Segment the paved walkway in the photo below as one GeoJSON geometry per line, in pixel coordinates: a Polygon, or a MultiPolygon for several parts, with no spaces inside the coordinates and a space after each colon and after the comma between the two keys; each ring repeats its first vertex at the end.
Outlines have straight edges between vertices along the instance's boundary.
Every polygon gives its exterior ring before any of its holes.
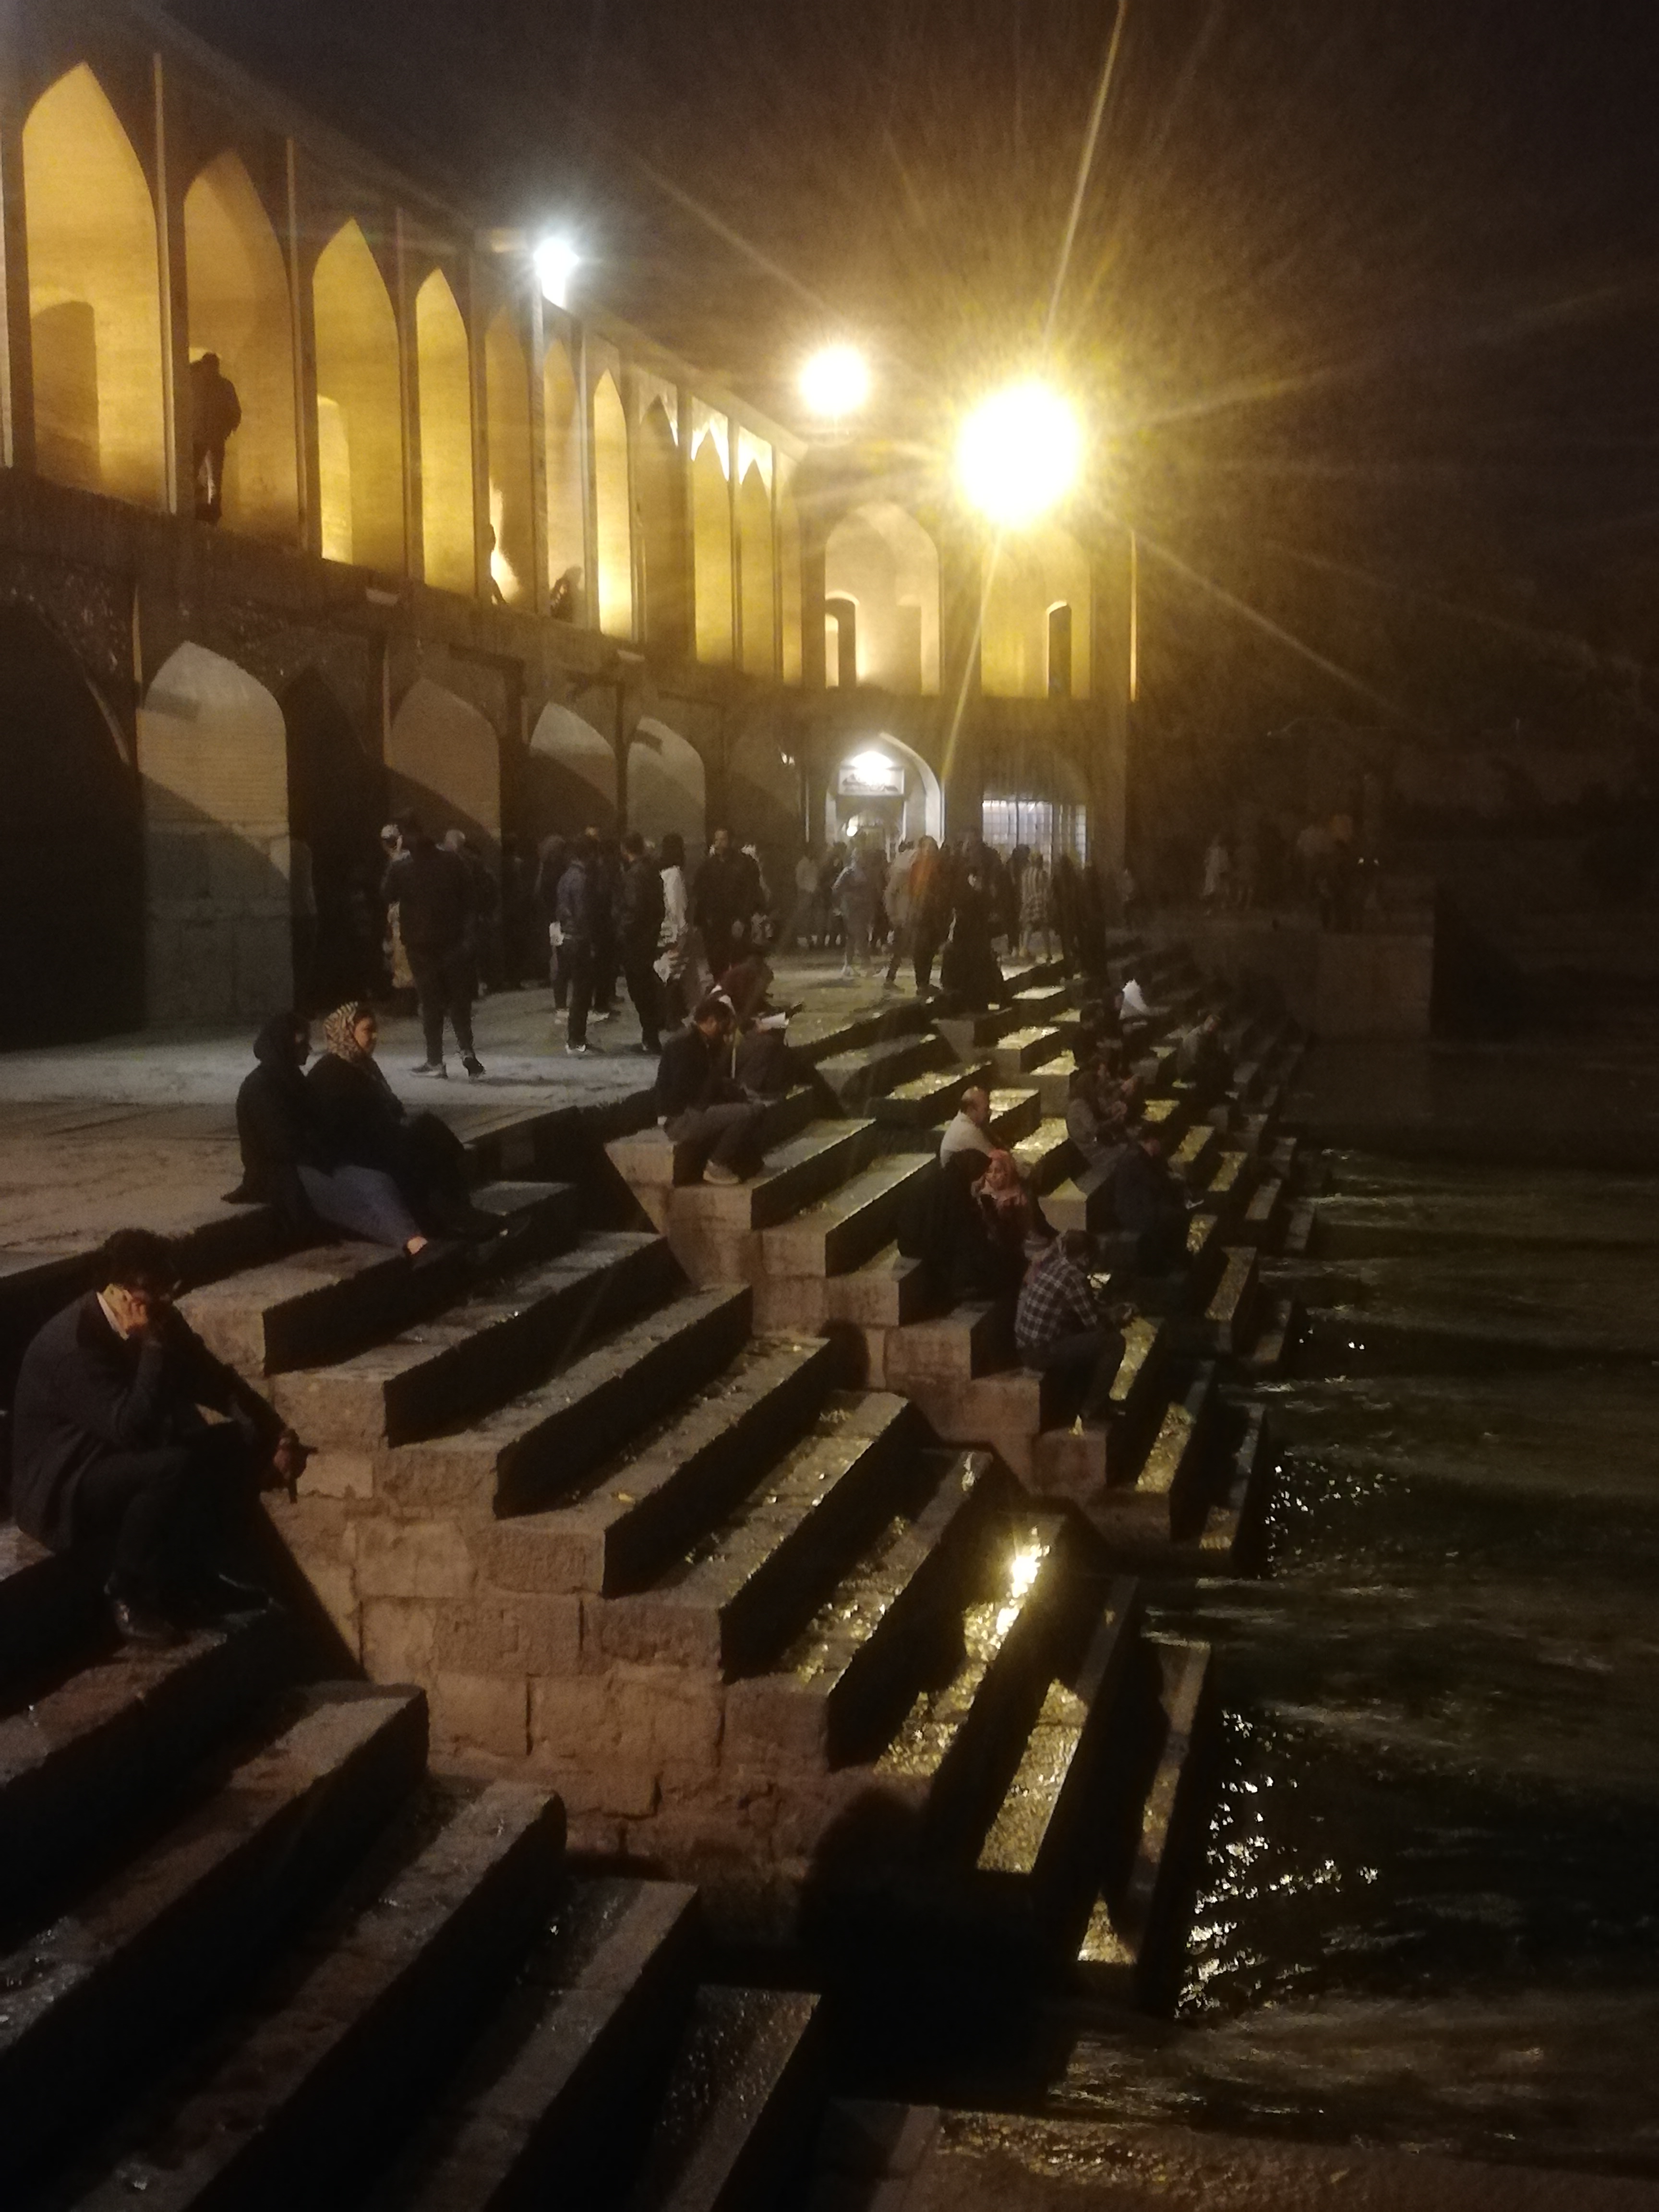
{"type": "MultiPolygon", "coordinates": [[[[214,1218],[240,1173],[232,1110],[237,1090],[251,1065],[249,1030],[153,1031],[129,1037],[0,1055],[0,1255],[34,1256],[83,1250],[119,1226],[137,1222],[175,1233],[214,1218]]],[[[653,1081],[655,1062],[640,1054],[640,1029],[630,1007],[589,1030],[593,1058],[568,1059],[550,989],[495,994],[478,1006],[476,1037],[487,1076],[470,1084],[453,1059],[447,1083],[416,1078],[410,1072],[422,1053],[419,1027],[411,1018],[384,1022],[380,1058],[395,1090],[409,1104],[437,1110],[465,1137],[505,1121],[574,1106],[604,1107],[636,1097],[653,1081]]],[[[780,964],[777,992],[787,1000],[805,1000],[802,1035],[839,1024],[852,1012],[882,1001],[879,978],[842,981],[833,956],[808,956],[780,964]]]]}

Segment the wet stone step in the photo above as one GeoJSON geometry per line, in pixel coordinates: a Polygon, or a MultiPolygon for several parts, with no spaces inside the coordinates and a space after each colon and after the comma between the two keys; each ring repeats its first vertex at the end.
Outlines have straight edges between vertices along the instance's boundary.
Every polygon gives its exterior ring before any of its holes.
{"type": "Polygon", "coordinates": [[[491,1575],[498,1588],[526,1593],[619,1595],[644,1588],[696,1538],[724,1518],[755,1480],[756,1470],[793,1444],[815,1419],[835,1382],[838,1356],[830,1341],[781,1345],[762,1340],[747,1346],[723,1375],[618,1458],[592,1474],[556,1507],[499,1522],[490,1534],[491,1575]]]}
{"type": "Polygon", "coordinates": [[[993,1047],[993,1058],[1000,1075],[1009,1082],[1059,1057],[1066,1048],[1064,1039],[1052,1027],[1019,1027],[1001,1036],[993,1047]]]}
{"type": "Polygon", "coordinates": [[[751,1292],[741,1286],[685,1291],[591,1347],[553,1378],[476,1419],[462,1431],[400,1447],[380,1480],[387,1497],[406,1507],[465,1506],[489,1497],[501,1516],[541,1509],[584,1478],[691,1392],[706,1388],[748,1345],[751,1325],[751,1292]]]}
{"type": "Polygon", "coordinates": [[[8,1993],[0,2021],[0,2179],[16,2174],[85,2124],[85,2116],[118,2084],[129,2089],[165,2056],[171,2039],[283,1937],[422,1778],[427,1753],[425,1700],[417,1692],[315,1692],[274,1741],[240,1761],[204,1804],[0,1964],[0,1986],[8,1993]]]}
{"type": "Polygon", "coordinates": [[[779,1759],[832,1767],[872,1756],[889,1741],[933,1669],[953,1666],[960,1648],[960,1613],[979,1571],[977,1556],[991,1511],[1006,1502],[1006,1482],[988,1455],[919,1455],[915,1468],[924,1486],[914,1498],[895,1497],[896,1513],[871,1540],[769,1673],[735,1682],[727,1698],[727,1729],[735,1758],[766,1766],[779,1759]]]}
{"type": "Polygon", "coordinates": [[[0,1522],[0,1700],[9,1701],[10,1692],[57,1666],[108,1628],[108,1608],[95,1577],[86,1573],[66,1555],[51,1553],[9,1522],[0,1522]]]}
{"type": "Polygon", "coordinates": [[[1008,1150],[1036,1133],[1043,1118],[1040,1095],[1035,1088],[1018,1084],[994,1088],[989,1094],[991,1117],[989,1133],[994,1144],[1008,1150]]]}
{"type": "Polygon", "coordinates": [[[896,1244],[888,1244],[862,1266],[830,1279],[826,1285],[826,1320],[869,1330],[899,1327],[923,1317],[931,1301],[931,1289],[921,1261],[899,1254],[896,1244]]]}
{"type": "Polygon", "coordinates": [[[1079,1158],[1069,1139],[1064,1117],[1045,1118],[1036,1131],[1013,1146],[1014,1155],[1030,1188],[1041,1197],[1060,1182],[1079,1158]]]}
{"type": "Polygon", "coordinates": [[[710,1229],[754,1231],[771,1227],[811,1204],[870,1163],[881,1143],[881,1131],[874,1121],[818,1121],[768,1156],[763,1171],[747,1183],[734,1188],[702,1184],[675,1193],[676,1218],[710,1229]]]}
{"type": "Polygon", "coordinates": [[[447,1313],[337,1364],[277,1377],[272,1395],[279,1411],[308,1441],[342,1444],[395,1443],[434,1432],[522,1390],[575,1353],[594,1332],[666,1294],[678,1279],[668,1244],[653,1233],[605,1232],[586,1236],[571,1252],[469,1297],[447,1313]]]}
{"type": "Polygon", "coordinates": [[[952,1055],[948,1043],[935,1034],[924,1030],[905,1036],[889,1039],[817,1060],[815,1071],[845,1112],[870,1111],[875,1100],[901,1085],[950,1064],[952,1055]]]}
{"type": "Polygon", "coordinates": [[[863,1170],[826,1199],[778,1226],[763,1231],[761,1237],[761,1265],[768,1278],[838,1275],[854,1268],[891,1240],[904,1207],[938,1171],[933,1160],[904,1153],[863,1170]]]}
{"type": "Polygon", "coordinates": [[[745,2208],[801,2203],[821,2106],[823,2080],[816,1996],[712,1985],[699,1989],[629,2206],[630,2212],[744,2212],[745,2208]]]}
{"type": "Polygon", "coordinates": [[[276,2207],[320,2192],[321,2201],[337,2203],[368,2179],[454,2063],[489,2004],[501,1997],[520,1965],[524,1948],[550,1912],[560,1887],[563,1831],[561,1808],[521,1785],[495,1784],[462,1809],[271,2009],[258,2012],[222,2064],[187,2098],[158,2139],[129,2157],[80,2201],[84,2212],[112,2212],[137,2200],[171,2212],[211,2206],[276,2207]]]}
{"type": "Polygon", "coordinates": [[[969,1087],[988,1087],[995,1078],[992,1061],[984,1059],[971,1064],[951,1063],[896,1085],[884,1095],[871,1100],[869,1110],[884,1128],[910,1131],[919,1139],[936,1145],[940,1126],[952,1117],[958,1109],[963,1092],[969,1087]]]}
{"type": "Polygon", "coordinates": [[[606,1656],[645,1663],[716,1668],[728,1678],[758,1668],[802,1616],[816,1607],[897,1486],[904,1456],[915,1449],[920,1422],[904,1400],[883,1394],[836,1394],[806,1436],[779,1461],[738,1511],[700,1541],[645,1592],[606,1604],[597,1624],[606,1656]]]}

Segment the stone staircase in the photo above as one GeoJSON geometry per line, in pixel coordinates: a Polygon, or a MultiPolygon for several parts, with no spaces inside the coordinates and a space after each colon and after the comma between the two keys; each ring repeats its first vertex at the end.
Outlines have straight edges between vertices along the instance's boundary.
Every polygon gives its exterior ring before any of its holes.
{"type": "Polygon", "coordinates": [[[271,1612],[235,1619],[161,1654],[116,1650],[92,1595],[59,1561],[8,1530],[0,1538],[0,2198],[9,2208],[221,2207],[253,2212],[308,2202],[382,2212],[460,2212],[557,2195],[589,2207],[781,2207],[799,2201],[821,2108],[822,2019],[814,1996],[703,1983],[705,1942],[696,1891],[668,1882],[579,1873],[566,1854],[562,1808],[531,1782],[437,1779],[427,1768],[428,1702],[420,1689],[308,1680],[304,1642],[290,1616],[271,1612]]]}

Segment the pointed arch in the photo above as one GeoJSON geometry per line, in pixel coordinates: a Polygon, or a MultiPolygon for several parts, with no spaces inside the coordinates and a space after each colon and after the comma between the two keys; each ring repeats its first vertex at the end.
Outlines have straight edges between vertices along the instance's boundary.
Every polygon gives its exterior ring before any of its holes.
{"type": "Polygon", "coordinates": [[[184,210],[191,357],[214,353],[241,401],[242,422],[226,451],[222,522],[231,530],[283,543],[297,538],[299,519],[292,317],[286,264],[273,226],[245,167],[235,153],[226,150],[200,173],[186,194],[184,210]]]}
{"type": "Polygon", "coordinates": [[[143,1019],[143,868],[138,784],[106,713],[69,647],[30,610],[14,604],[0,606],[0,1047],[64,1042],[136,1028],[143,1019]]]}
{"type": "Polygon", "coordinates": [[[777,661],[774,589],[774,541],[770,490],[758,460],[749,463],[743,477],[738,497],[739,571],[741,585],[743,665],[746,672],[771,680],[776,674],[777,661]]]}
{"type": "Polygon", "coordinates": [[[1060,606],[1069,608],[1069,696],[1085,701],[1091,693],[1091,585],[1089,559],[1076,539],[1053,525],[1019,537],[1006,537],[994,563],[988,554],[981,651],[981,690],[993,696],[1040,698],[1050,696],[1051,680],[1060,672],[1050,669],[1051,645],[1059,643],[1049,618],[1060,606]]]}
{"type": "Polygon", "coordinates": [[[685,840],[689,860],[695,864],[706,841],[706,775],[702,758],[685,738],[659,720],[647,716],[639,722],[629,750],[627,785],[629,827],[659,845],[664,835],[675,831],[685,840]]]}
{"type": "Polygon", "coordinates": [[[591,825],[607,836],[617,830],[617,757],[611,742],[587,721],[562,703],[550,703],[540,714],[531,736],[528,782],[533,830],[538,838],[556,831],[572,837],[591,825]]]}
{"type": "Polygon", "coordinates": [[[400,704],[387,738],[386,762],[392,800],[396,810],[413,810],[430,835],[439,839],[451,828],[462,830],[494,866],[498,861],[501,831],[501,744],[495,728],[477,708],[424,676],[416,680],[400,704]]]}
{"type": "MultiPolygon", "coordinates": [[[[583,467],[578,389],[567,349],[555,340],[548,344],[544,366],[544,398],[547,492],[547,531],[550,575],[554,583],[573,574],[585,584],[585,541],[583,467]]],[[[577,593],[576,619],[591,619],[591,611],[584,611],[582,593],[577,593]]]]}
{"type": "Polygon", "coordinates": [[[501,307],[486,332],[485,354],[490,525],[496,538],[491,576],[508,605],[535,604],[529,367],[511,307],[501,307]]]}
{"type": "Polygon", "coordinates": [[[425,581],[440,589],[471,595],[477,589],[477,546],[474,507],[472,405],[470,352],[466,326],[445,273],[434,268],[422,284],[416,299],[416,332],[418,371],[422,544],[425,581]]]}
{"type": "Polygon", "coordinates": [[[343,226],[320,255],[313,279],[320,441],[323,550],[325,556],[392,573],[401,573],[405,562],[402,404],[398,330],[389,292],[362,228],[354,218],[343,226]]]}
{"type": "Polygon", "coordinates": [[[630,639],[634,633],[630,501],[629,485],[629,434],[625,411],[614,378],[607,372],[600,378],[593,393],[594,468],[597,520],[599,626],[607,635],[630,639]]]}
{"type": "Polygon", "coordinates": [[[687,650],[686,591],[687,561],[683,479],[678,444],[664,402],[655,398],[647,410],[641,426],[635,456],[644,588],[643,632],[646,643],[671,656],[684,656],[687,650]]]}
{"type": "Polygon", "coordinates": [[[155,507],[166,504],[167,474],[160,278],[155,205],[144,170],[113,108],[89,67],[82,63],[57,82],[37,102],[23,126],[23,164],[38,467],[54,480],[155,507]]]}
{"type": "Polygon", "coordinates": [[[827,542],[825,562],[826,600],[852,602],[857,605],[856,674],[849,665],[845,629],[842,632],[841,684],[860,683],[903,695],[936,696],[939,686],[939,565],[935,543],[918,521],[891,501],[872,501],[857,507],[838,522],[827,542]]]}
{"type": "Polygon", "coordinates": [[[148,1018],[163,1024],[254,1019],[295,1001],[296,925],[315,920],[307,868],[295,869],[289,829],[287,730],[281,706],[267,689],[238,665],[189,641],[177,648],[156,674],[138,714],[138,763],[143,786],[147,913],[148,1018]]]}
{"type": "Polygon", "coordinates": [[[778,502],[777,514],[781,623],[781,673],[785,684],[799,684],[803,673],[802,621],[804,616],[800,524],[793,492],[786,477],[778,502]]]}
{"type": "Polygon", "coordinates": [[[692,488],[696,658],[714,665],[730,665],[733,656],[732,558],[730,494],[720,443],[711,431],[699,441],[692,465],[692,488]]]}

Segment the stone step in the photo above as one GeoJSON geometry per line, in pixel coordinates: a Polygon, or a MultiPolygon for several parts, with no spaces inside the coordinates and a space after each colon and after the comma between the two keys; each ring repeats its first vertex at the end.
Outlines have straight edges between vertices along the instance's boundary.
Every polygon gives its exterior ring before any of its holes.
{"type": "Polygon", "coordinates": [[[1167,1406],[1148,1451],[1129,1476],[1095,1486],[1084,1506],[1089,1518],[1118,1556],[1139,1565],[1158,1565],[1160,1554],[1194,1536],[1203,1527],[1206,1506],[1204,1492],[1213,1438],[1215,1378],[1212,1366],[1201,1366],[1183,1396],[1167,1406]]]}
{"type": "MultiPolygon", "coordinates": [[[[605,1146],[606,1156],[659,1229],[665,1227],[670,1195],[677,1186],[690,1188],[700,1179],[701,1170],[690,1154],[677,1151],[662,1129],[655,1125],[609,1140],[605,1146]]],[[[772,1151],[797,1139],[821,1113],[820,1095],[813,1085],[804,1083],[768,1106],[762,1130],[763,1147],[772,1151]]]]}
{"type": "Polygon", "coordinates": [[[1006,1503],[1006,1481],[987,1455],[917,1455],[915,1484],[896,1484],[892,1516],[841,1578],[769,1672],[738,1680],[728,1693],[726,1725],[734,1755],[745,1766],[836,1767],[874,1757],[892,1736],[933,1666],[955,1664],[962,1607],[969,1597],[988,1517],[1006,1503]]]}
{"type": "Polygon", "coordinates": [[[0,1964],[0,1984],[9,1994],[0,2027],[0,2179],[28,2166],[57,2142],[85,2130],[87,2117],[117,2087],[127,2090],[202,2009],[228,1990],[248,1963],[270,1951],[420,1779],[426,1759],[426,1703],[418,1692],[315,1692],[271,1743],[241,1759],[204,1804],[0,1964]]]}
{"type": "Polygon", "coordinates": [[[1255,1178],[1256,1163],[1254,1155],[1245,1151],[1224,1146],[1215,1156],[1215,1164],[1202,1194],[1203,1210],[1220,1215],[1232,1227],[1243,1215],[1255,1178]]]}
{"type": "Polygon", "coordinates": [[[0,1697],[8,1697],[15,1686],[32,1684],[108,1626],[107,1607],[96,1579],[65,1555],[52,1553],[22,1534],[14,1523],[0,1522],[0,1697]]]}
{"type": "Polygon", "coordinates": [[[429,1509],[474,1506],[492,1499],[496,1515],[509,1516],[543,1508],[690,1395],[708,1386],[748,1345],[753,1301],[746,1286],[684,1291],[654,1310],[595,1344],[556,1376],[451,1434],[400,1446],[380,1485],[395,1502],[429,1509]]]}
{"type": "Polygon", "coordinates": [[[1045,1197],[1043,1213],[1058,1232],[1078,1231],[1097,1235],[1109,1234],[1115,1226],[1111,1201],[1111,1168],[1085,1167],[1053,1186],[1045,1197]]]}
{"type": "Polygon", "coordinates": [[[233,1621],[219,1631],[197,1633],[173,1650],[123,1650],[94,1660],[0,1724],[0,1925],[15,1926],[23,1916],[65,1894],[92,1853],[104,1856],[133,1819],[156,1808],[227,1727],[272,1691],[298,1664],[297,1642],[286,1619],[273,1610],[233,1621]]]}
{"type": "Polygon", "coordinates": [[[1012,1001],[1012,1008],[1028,1024],[1050,1024],[1071,1008],[1073,994],[1070,987],[1062,981],[1036,984],[1018,992],[1012,1001]]]}
{"type": "Polygon", "coordinates": [[[497,1782],[460,1808],[375,1899],[297,1973],[291,1964],[264,2004],[256,2002],[233,2048],[184,2094],[155,2136],[80,2200],[82,2212],[116,2212],[136,2197],[167,2212],[207,2212],[208,2207],[352,2203],[461,2056],[489,2007],[506,1994],[533,1933],[546,1922],[561,1886],[563,1820],[557,1802],[524,1786],[497,1782]]]}
{"type": "Polygon", "coordinates": [[[927,1149],[936,1148],[939,1130],[957,1112],[963,1091],[970,1087],[989,1088],[994,1079],[994,1063],[987,1058],[969,1064],[952,1061],[902,1083],[871,1102],[870,1111],[884,1128],[908,1133],[927,1149]]]}
{"type": "Polygon", "coordinates": [[[566,1249],[580,1231],[582,1194],[574,1185],[496,1183],[474,1194],[479,1209],[499,1214],[513,1232],[498,1248],[461,1246],[416,1267],[403,1252],[356,1242],[318,1245],[205,1286],[182,1302],[186,1316],[216,1354],[251,1378],[340,1359],[436,1314],[509,1266],[517,1267],[566,1249]]]}
{"type": "Polygon", "coordinates": [[[1251,1376],[1257,1379],[1269,1379],[1279,1375],[1297,1340],[1303,1322],[1302,1308],[1296,1298],[1286,1297],[1265,1300],[1266,1310],[1245,1363],[1251,1376]]]}
{"type": "Polygon", "coordinates": [[[1013,1300],[1009,1298],[998,1301],[965,1303],[943,1316],[891,1331],[885,1349],[885,1372],[890,1387],[906,1392],[918,1386],[971,1380],[1007,1367],[1015,1362],[1013,1300]]]}
{"type": "Polygon", "coordinates": [[[994,1143],[1003,1149],[1011,1149],[1038,1132],[1043,1117],[1038,1092],[1029,1085],[1015,1084],[993,1088],[989,1094],[991,1117],[988,1133],[994,1143]]]}
{"type": "Polygon", "coordinates": [[[1019,1140],[1012,1148],[1030,1189],[1042,1197],[1065,1178],[1079,1157],[1069,1139],[1064,1117],[1045,1118],[1030,1135],[1019,1140]]]}
{"type": "Polygon", "coordinates": [[[745,2208],[800,2203],[821,2111],[823,2063],[817,1996],[790,1991],[707,1985],[698,1990],[629,2204],[630,2212],[745,2212],[745,2208]]]}
{"type": "Polygon", "coordinates": [[[1288,1212],[1284,1180],[1269,1172],[1255,1187],[1236,1232],[1241,1242],[1249,1243],[1260,1250],[1274,1249],[1283,1234],[1288,1212]]]}
{"type": "Polygon", "coordinates": [[[888,1244],[858,1268],[830,1279],[825,1286],[826,1321],[867,1330],[879,1330],[902,1326],[924,1317],[933,1296],[921,1260],[902,1255],[896,1244],[888,1244]]]}
{"type": "Polygon", "coordinates": [[[271,1395],[277,1408],[309,1443],[372,1448],[430,1435],[522,1391],[577,1353],[599,1328],[617,1322],[668,1293],[677,1281],[673,1256],[665,1241],[655,1234],[617,1231],[586,1235],[571,1251],[505,1281],[479,1290],[442,1315],[333,1365],[276,1376],[271,1395]]]}
{"type": "Polygon", "coordinates": [[[1170,1169],[1193,1189],[1202,1189],[1207,1183],[1219,1157],[1221,1147],[1219,1133],[1206,1121],[1189,1126],[1169,1159],[1170,1169]]]}
{"type": "Polygon", "coordinates": [[[1043,1427],[1027,1440],[1025,1479],[1038,1495],[1071,1500],[1090,1513],[1110,1485],[1129,1482],[1141,1464],[1145,1445],[1164,1407],[1170,1334],[1166,1322],[1139,1316],[1125,1328],[1125,1352],[1114,1382],[1106,1419],[1085,1424],[1076,1419],[1053,1424],[1060,1394],[1051,1383],[1042,1398],[1043,1427]]]}
{"type": "Polygon", "coordinates": [[[604,1464],[552,1508],[501,1521],[490,1533],[491,1578],[498,1589],[532,1595],[590,1593],[609,1596],[644,1589],[699,1537],[722,1520],[754,1482],[756,1470],[788,1449],[816,1419],[836,1380],[836,1352],[831,1343],[780,1344],[762,1340],[748,1346],[721,1376],[625,1454],[604,1464]]]}
{"type": "Polygon", "coordinates": [[[878,985],[871,985],[875,995],[868,1005],[848,1012],[824,1013],[811,1009],[792,1021],[790,1036],[793,1053],[805,1064],[816,1065],[821,1059],[849,1052],[882,1039],[903,1036],[930,1027],[927,1008],[914,999],[880,993],[878,985]]]}
{"type": "Polygon", "coordinates": [[[1200,1572],[1231,1574],[1248,1565],[1255,1551],[1269,1502],[1276,1459],[1273,1448],[1267,1407],[1258,1403],[1246,1407],[1243,1430],[1227,1461],[1224,1491],[1211,1505],[1199,1539],[1197,1565],[1200,1572]]]}
{"type": "Polygon", "coordinates": [[[1001,1890],[1024,1892],[1015,1900],[1024,1912],[1057,1917],[1080,1904],[1085,1912],[1099,1878],[1102,1771],[1111,1735],[1130,1718],[1124,1711],[1140,1632],[1141,1606],[1136,1584],[1122,1580],[1115,1584],[1073,1681],[1051,1681],[1015,1771],[980,1846],[975,1872],[1001,1890]]]}
{"type": "Polygon", "coordinates": [[[1003,1036],[1022,1025],[1022,1018],[1012,1007],[1001,1006],[975,1014],[939,1016],[933,1025],[962,1061],[975,1061],[994,1048],[1003,1036]]]}
{"type": "Polygon", "coordinates": [[[550,1939],[533,1950],[524,1978],[434,2111],[373,2192],[367,2212],[488,2212],[513,2203],[610,2203],[629,2177],[628,2145],[646,2139],[658,2086],[690,2000],[699,1923],[696,1891],[678,1884],[611,1879],[578,1882],[557,1914],[550,1939]]]}
{"type": "Polygon", "coordinates": [[[611,1660],[717,1671],[726,1679],[757,1671],[833,1588],[849,1555],[867,1536],[900,1481],[921,1434],[921,1423],[903,1399],[884,1394],[838,1394],[829,1401],[814,1427],[774,1466],[732,1516],[702,1538],[646,1590],[593,1609],[600,1648],[611,1660]]]}
{"type": "MultiPolygon", "coordinates": [[[[1031,1079],[1036,1088],[1042,1115],[1063,1120],[1071,1099],[1072,1079],[1076,1071],[1075,1058],[1063,1057],[1058,1060],[1048,1062],[1033,1071],[1031,1079]]],[[[1062,1029],[1060,1032],[1067,1045],[1068,1052],[1074,1052],[1074,1042],[1062,1029]]]]}
{"type": "Polygon", "coordinates": [[[939,1171],[931,1158],[902,1153],[862,1169],[827,1198],[759,1236],[761,1273],[769,1279],[840,1275],[860,1265],[890,1243],[903,1210],[939,1171]]]}
{"type": "Polygon", "coordinates": [[[724,1187],[704,1183],[676,1191],[673,1195],[673,1227],[690,1227],[702,1231],[753,1232],[774,1226],[809,1206],[870,1164],[880,1147],[882,1132],[873,1121],[818,1121],[769,1155],[763,1170],[744,1185],[724,1187]]]}
{"type": "Polygon", "coordinates": [[[1220,1279],[1205,1309],[1205,1325],[1214,1349],[1223,1354],[1240,1355],[1249,1349],[1256,1331],[1261,1289],[1259,1257],[1254,1248],[1243,1245],[1226,1251],[1220,1279]]]}
{"type": "Polygon", "coordinates": [[[1017,1028],[1000,1037],[992,1048],[992,1057],[1000,1079],[1011,1084],[1046,1063],[1057,1060],[1066,1048],[1063,1039],[1054,1029],[1046,1026],[1017,1028]]]}
{"type": "Polygon", "coordinates": [[[817,1060],[815,1072],[844,1112],[862,1113],[872,1111],[873,1102],[927,1073],[950,1068],[953,1057],[949,1043],[934,1032],[922,1030],[903,1036],[885,1039],[817,1060]]]}

